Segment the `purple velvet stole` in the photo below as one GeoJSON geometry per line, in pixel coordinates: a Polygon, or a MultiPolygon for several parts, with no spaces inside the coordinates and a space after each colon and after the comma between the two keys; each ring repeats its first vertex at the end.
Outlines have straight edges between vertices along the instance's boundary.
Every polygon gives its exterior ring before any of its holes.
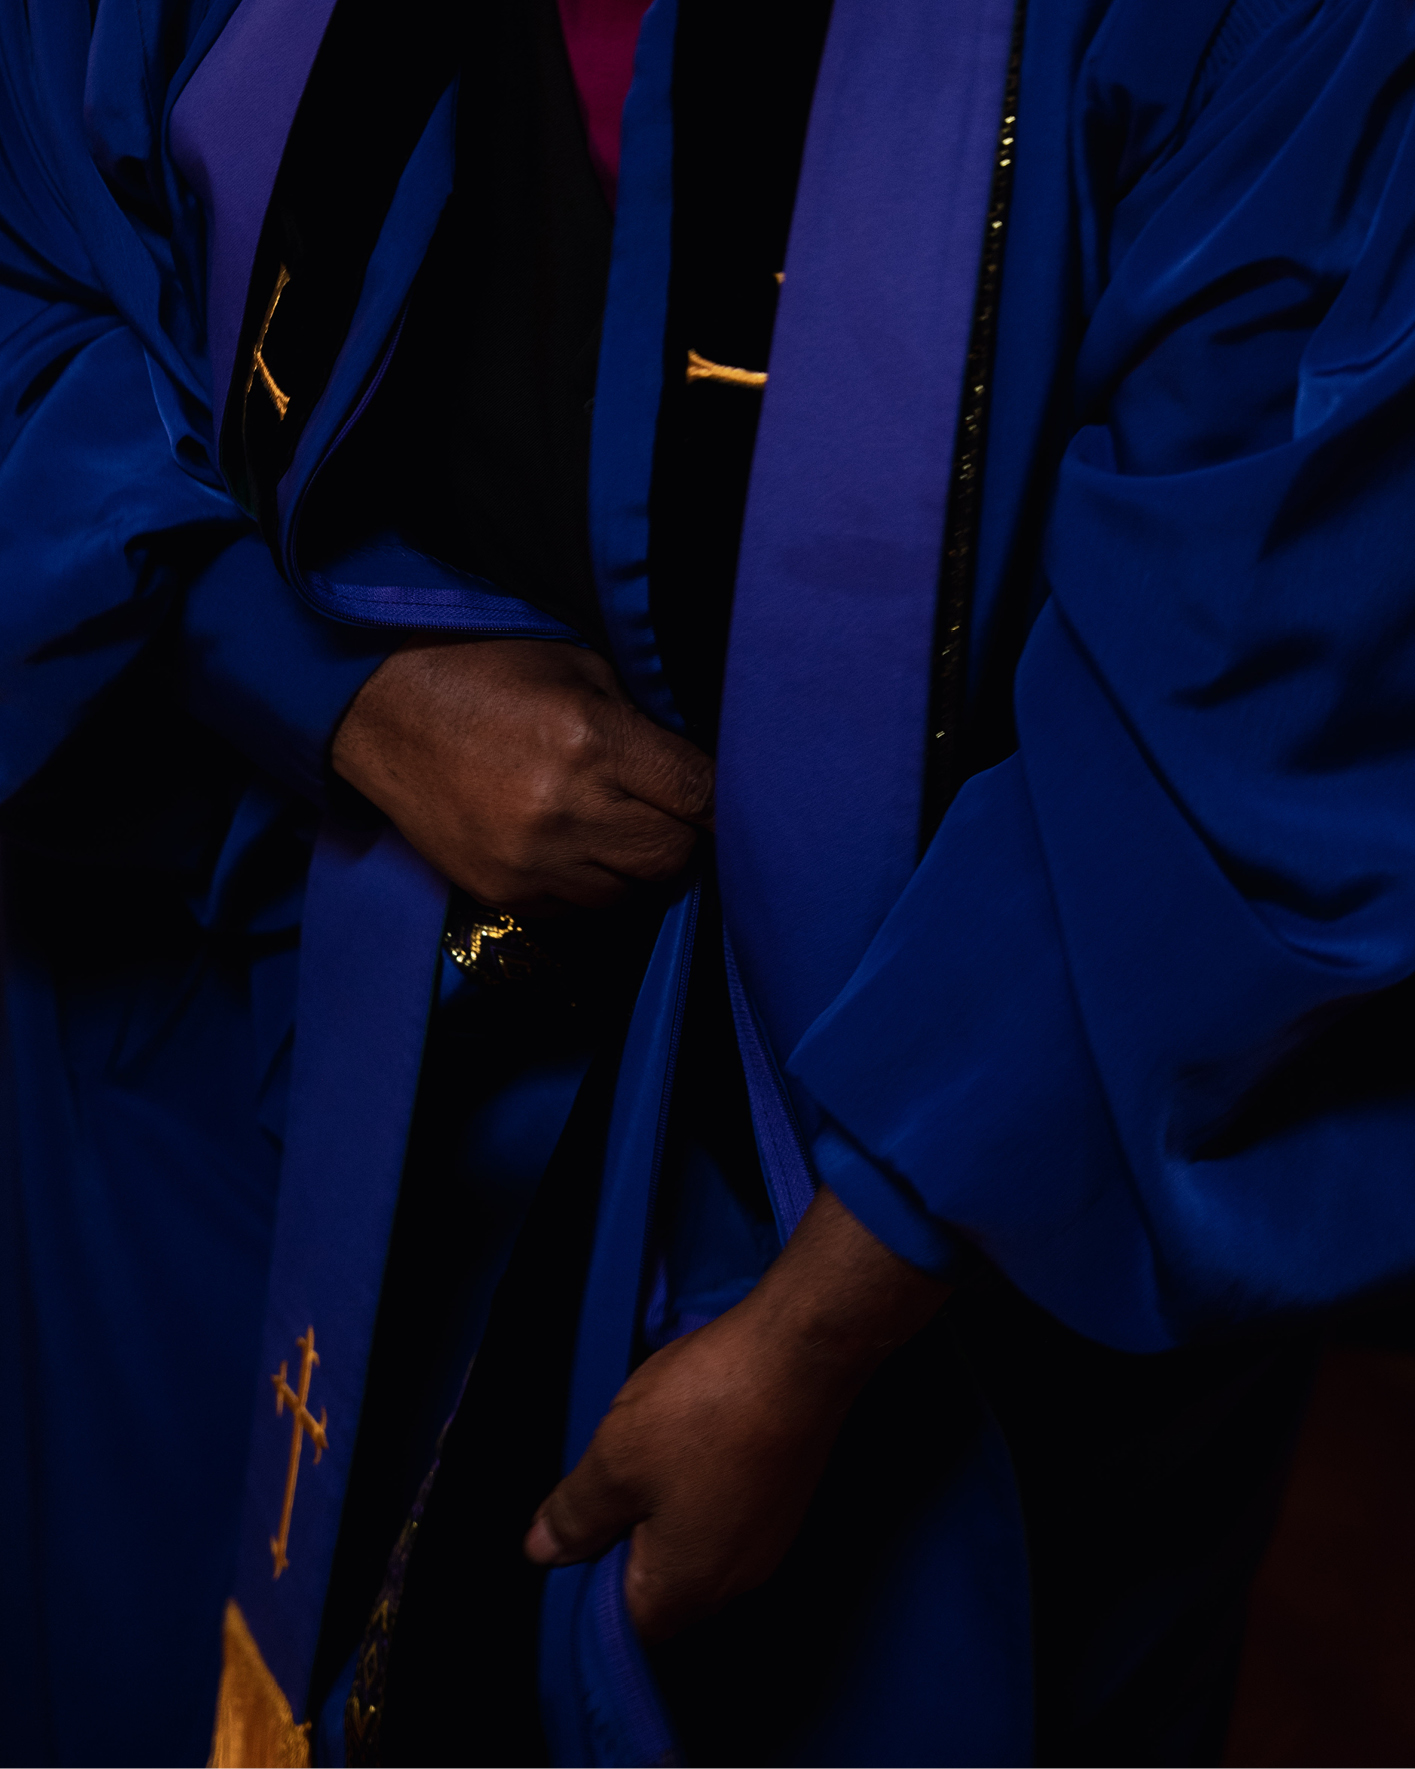
{"type": "MultiPolygon", "coordinates": [[[[779,1063],[845,984],[913,872],[918,856],[933,651],[945,518],[1015,14],[1013,0],[836,0],[810,118],[750,485],[733,612],[719,746],[718,859],[734,1010],[762,1161],[783,1228],[798,1211],[809,1171],[779,1063]]],[[[859,1645],[841,1660],[838,1692],[788,1751],[791,1762],[1017,1763],[1032,1760],[1030,1658],[1024,1535],[1008,1453],[992,1420],[895,1547],[883,1552],[858,1616],[859,1645]]]]}
{"type": "Polygon", "coordinates": [[[169,125],[172,160],[202,201],[208,224],[208,350],[211,363],[214,437],[220,436],[256,251],[288,135],[336,0],[241,0],[173,106],[169,125]]]}
{"type": "Polygon", "coordinates": [[[935,612],[954,439],[997,142],[1015,5],[1004,0],[836,0],[813,107],[756,449],[740,558],[721,727],[718,827],[722,893],[733,945],[749,992],[781,1059],[844,985],[917,862],[935,612]]]}
{"type": "Polygon", "coordinates": [[[359,835],[326,820],[311,863],[303,923],[290,1102],[234,1591],[253,1634],[298,1717],[304,1708],[353,1454],[387,1248],[392,1229],[440,949],[448,886],[390,827],[359,835]],[[300,1341],[312,1327],[318,1365],[312,1370],[307,1411],[315,1422],[327,1413],[326,1446],[315,1464],[316,1444],[302,1434],[292,1507],[284,1517],[295,1424],[287,1405],[277,1418],[275,1376],[284,1366],[297,1393],[303,1358],[300,1341]],[[273,1549],[288,1521],[280,1572],[273,1549]]]}

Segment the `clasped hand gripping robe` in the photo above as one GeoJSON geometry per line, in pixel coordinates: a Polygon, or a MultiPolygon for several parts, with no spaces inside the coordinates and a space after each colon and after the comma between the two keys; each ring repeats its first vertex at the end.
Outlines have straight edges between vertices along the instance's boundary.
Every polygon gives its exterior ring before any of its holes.
{"type": "MultiPolygon", "coordinates": [[[[1021,593],[1036,614],[1017,678],[1018,752],[967,783],[913,871],[935,566],[1012,19],[1009,8],[839,6],[823,66],[756,464],[725,702],[721,870],[760,1148],[787,1226],[812,1169],[900,1253],[942,1271],[965,1236],[1063,1320],[1111,1344],[1141,1350],[1264,1312],[1330,1301],[1409,1270],[1404,982],[1410,971],[1409,336],[1407,22],[1368,0],[1151,9],[1031,0],[973,624],[980,681],[1021,593]],[[1073,378],[1048,264],[1069,251],[1068,115],[1086,337],[1073,378]],[[1044,566],[1031,582],[1025,513],[1048,508],[1044,566]]],[[[28,1452],[7,1462],[15,1590],[4,1664],[19,1755],[112,1758],[104,1715],[144,1713],[124,1740],[136,1757],[195,1757],[204,1745],[243,1440],[255,1407],[236,1586],[296,1717],[303,1713],[440,930],[442,888],[398,842],[329,826],[310,884],[298,1019],[330,1028],[326,1068],[307,1037],[285,1126],[293,946],[308,839],[292,792],[317,801],[322,737],[391,641],[375,623],[555,634],[553,616],[393,549],[316,573],[299,556],[301,501],[385,356],[450,174],[451,91],[431,90],[380,220],[343,341],[272,478],[243,485],[288,576],[337,628],[291,599],[215,467],[279,158],[326,13],[225,0],[209,10],[98,8],[5,8],[3,358],[4,756],[12,851],[45,817],[24,784],[174,642],[210,720],[267,761],[276,781],[193,770],[160,900],[124,885],[119,927],[182,926],[184,894],[212,936],[168,938],[144,996],[126,980],[144,942],[76,946],[61,977],[29,863],[12,859],[6,982],[12,1224],[4,1367],[28,1452]],[[290,1442],[268,1382],[317,1312],[330,1448],[301,1478],[290,1571],[268,1576],[290,1442]],[[132,1478],[92,1479],[93,1440],[134,1450],[132,1478]],[[201,1478],[171,1479],[195,1441],[201,1478]]],[[[805,1755],[988,1762],[1026,1757],[1026,1624],[1019,1528],[1005,1464],[986,1426],[913,1544],[926,1580],[887,1585],[883,1616],[925,1655],[902,1695],[865,1644],[805,1755]]],[[[601,591],[623,673],[648,708],[671,722],[640,571],[664,271],[672,5],[656,0],[631,97],[594,469],[601,591]]],[[[695,929],[689,896],[667,917],[627,1050],[592,1278],[616,1300],[584,1320],[571,1451],[628,1367],[677,991],[695,929]]],[[[544,1636],[547,1712],[564,1760],[645,1761],[675,1747],[624,1622],[614,1557],[554,1577],[544,1636]]],[[[115,874],[88,854],[41,869],[88,918],[115,874]]]]}

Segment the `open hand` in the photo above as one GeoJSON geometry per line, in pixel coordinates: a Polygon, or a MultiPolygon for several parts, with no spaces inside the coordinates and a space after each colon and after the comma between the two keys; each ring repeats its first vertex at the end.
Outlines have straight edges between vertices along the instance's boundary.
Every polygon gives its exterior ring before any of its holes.
{"type": "Polygon", "coordinates": [[[537,1563],[562,1565],[594,1556],[633,1531],[625,1588],[631,1618],[645,1641],[660,1641],[763,1581],[778,1565],[797,1533],[840,1427],[863,1382],[888,1352],[924,1325],[946,1298],[947,1288],[897,1257],[870,1235],[828,1191],[820,1193],[782,1256],[742,1304],[648,1358],[624,1385],[580,1462],[539,1509],[526,1540],[526,1554],[537,1563]]]}
{"type": "Polygon", "coordinates": [[[387,814],[411,844],[444,874],[484,905],[506,910],[544,909],[561,903],[602,907],[622,895],[631,880],[666,881],[683,870],[701,827],[712,826],[713,762],[693,745],[654,724],[629,702],[604,659],[570,644],[539,639],[412,642],[384,662],[362,687],[335,736],[333,768],[387,814]]]}

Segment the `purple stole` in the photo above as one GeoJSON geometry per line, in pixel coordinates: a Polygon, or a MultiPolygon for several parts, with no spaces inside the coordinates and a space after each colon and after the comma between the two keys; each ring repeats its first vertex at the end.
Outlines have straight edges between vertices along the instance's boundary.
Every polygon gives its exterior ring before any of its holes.
{"type": "Polygon", "coordinates": [[[207,303],[208,353],[212,371],[213,433],[219,438],[256,252],[287,137],[336,0],[238,0],[222,30],[177,99],[170,119],[170,141],[174,162],[203,204],[208,230],[207,303]]]}
{"type": "Polygon", "coordinates": [[[1013,23],[1013,0],[836,0],[813,107],[759,429],[739,564],[721,726],[718,814],[721,886],[732,939],[745,979],[783,1061],[809,1023],[841,990],[917,863],[934,630],[946,504],[1013,23]]]}

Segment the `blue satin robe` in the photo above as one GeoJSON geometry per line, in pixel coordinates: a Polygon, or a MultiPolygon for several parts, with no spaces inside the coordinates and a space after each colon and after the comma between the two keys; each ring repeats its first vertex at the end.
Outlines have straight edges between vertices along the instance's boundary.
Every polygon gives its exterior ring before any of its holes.
{"type": "MultiPolygon", "coordinates": [[[[743,919],[790,913],[778,898],[737,897],[735,938],[817,1171],[886,1242],[927,1268],[946,1271],[963,1236],[1066,1322],[1110,1344],[1144,1351],[1278,1310],[1309,1309],[1406,1275],[1415,1255],[1402,983],[1415,971],[1407,392],[1410,364],[1408,20],[1381,0],[1198,0],[1161,16],[1137,1],[1032,0],[988,463],[973,652],[980,685],[1018,606],[1033,619],[1016,677],[1017,754],[968,783],[903,892],[879,903],[863,955],[796,1026],[743,919]],[[1045,519],[1043,564],[1032,574],[1028,526],[1045,519]]],[[[0,537],[0,766],[13,862],[5,919],[5,1276],[3,1284],[6,1755],[22,1761],[193,1761],[205,1752],[254,1405],[269,1402],[262,1322],[277,1222],[303,886],[329,731],[398,634],[326,619],[338,596],[296,598],[215,473],[203,204],[171,161],[168,113],[236,9],[145,1],[0,8],[0,537]],[[86,734],[155,706],[165,738],[102,788],[123,829],[94,844],[86,734]],[[59,877],[83,919],[56,930],[42,888],[59,877]]],[[[437,882],[412,880],[425,917],[401,981],[399,1087],[368,1106],[396,1170],[435,962],[437,882]]],[[[433,135],[369,292],[393,314],[415,266],[438,165],[433,135]]],[[[873,878],[865,849],[816,857],[822,873],[873,878]]],[[[738,815],[745,853],[765,812],[746,795],[738,815]]],[[[953,1597],[960,1636],[977,1625],[966,1580],[953,1597]]],[[[354,369],[324,441],[354,402],[354,369]]]]}
{"type": "Polygon", "coordinates": [[[851,982],[793,1052],[790,1067],[825,1113],[820,1170],[879,1232],[925,1259],[941,1223],[976,1240],[1033,1296],[1085,1334],[1141,1351],[1279,1311],[1307,1309],[1408,1277],[1415,1229],[1407,1137],[1415,1107],[1406,1072],[1415,829],[1405,812],[1412,748],[1406,406],[1412,313],[1408,224],[1409,101],[1395,74],[1412,53],[1409,19],[1385,5],[1254,4],[1149,13],[1113,6],[1090,47],[1071,121],[1084,330],[1071,373],[1072,433],[1049,489],[1034,621],[1016,676],[1017,754],[969,782],[851,982]]]}

